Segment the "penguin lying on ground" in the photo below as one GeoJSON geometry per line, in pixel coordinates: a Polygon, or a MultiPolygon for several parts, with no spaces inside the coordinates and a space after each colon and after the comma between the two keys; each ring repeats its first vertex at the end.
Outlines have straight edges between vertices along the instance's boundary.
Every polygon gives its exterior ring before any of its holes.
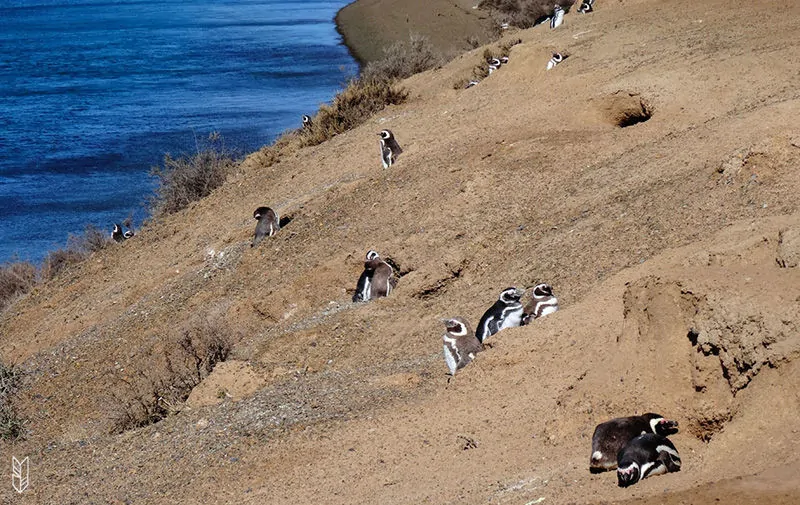
{"type": "Polygon", "coordinates": [[[489,336],[493,335],[503,329],[520,326],[524,311],[520,299],[524,293],[524,290],[511,287],[503,290],[497,300],[484,314],[480,320],[476,332],[476,336],[482,344],[489,336]]]}
{"type": "Polygon", "coordinates": [[[443,338],[444,346],[444,358],[451,375],[455,375],[456,371],[468,365],[475,357],[477,353],[484,350],[483,344],[478,340],[473,332],[470,328],[467,320],[460,317],[456,317],[443,320],[447,331],[443,338]]]}
{"type": "Polygon", "coordinates": [[[664,437],[678,432],[678,422],[666,419],[659,414],[649,413],[642,415],[617,418],[599,424],[595,429],[592,439],[592,453],[590,459],[590,473],[596,473],[611,470],[618,467],[617,455],[633,438],[645,433],[653,433],[664,437]]]}
{"type": "Polygon", "coordinates": [[[618,487],[628,487],[650,476],[680,471],[681,467],[681,460],[675,447],[670,440],[663,436],[652,433],[647,433],[638,436],[629,442],[619,453],[617,457],[619,464],[617,471],[618,487]]]}

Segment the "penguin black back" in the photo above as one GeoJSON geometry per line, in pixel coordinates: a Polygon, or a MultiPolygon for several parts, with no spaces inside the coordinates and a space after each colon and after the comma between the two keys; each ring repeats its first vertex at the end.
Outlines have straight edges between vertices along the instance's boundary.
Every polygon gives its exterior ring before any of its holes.
{"type": "Polygon", "coordinates": [[[255,247],[266,237],[270,237],[277,233],[280,228],[280,219],[277,213],[269,207],[259,207],[254,211],[253,216],[257,221],[257,223],[254,234],[254,238],[251,247],[255,247]]]}
{"type": "Polygon", "coordinates": [[[484,314],[480,320],[476,329],[476,338],[482,343],[490,336],[506,328],[520,326],[523,315],[523,307],[520,300],[525,291],[514,287],[504,289],[498,298],[495,302],[484,314]]]}
{"type": "Polygon", "coordinates": [[[644,433],[652,433],[665,437],[678,432],[678,422],[666,419],[658,413],[648,413],[643,415],[616,418],[599,424],[595,429],[592,439],[592,453],[590,459],[590,473],[597,473],[612,470],[618,466],[617,456],[620,450],[624,448],[630,440],[644,433]]]}
{"type": "Polygon", "coordinates": [[[112,239],[116,242],[120,243],[126,240],[125,234],[123,233],[121,225],[115,223],[112,232],[112,239]]]}
{"type": "Polygon", "coordinates": [[[617,455],[619,466],[617,470],[618,487],[627,487],[637,483],[641,480],[651,476],[680,471],[681,467],[681,460],[677,450],[671,441],[665,437],[654,433],[646,433],[636,437],[627,444],[617,455]]]}

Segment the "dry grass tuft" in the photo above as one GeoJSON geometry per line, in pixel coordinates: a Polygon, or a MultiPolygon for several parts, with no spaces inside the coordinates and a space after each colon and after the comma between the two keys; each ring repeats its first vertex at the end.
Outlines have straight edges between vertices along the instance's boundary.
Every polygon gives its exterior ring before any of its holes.
{"type": "Polygon", "coordinates": [[[160,366],[138,371],[132,379],[120,378],[120,388],[110,394],[110,408],[111,432],[118,433],[153,424],[179,411],[193,389],[209,375],[217,364],[226,360],[231,352],[233,340],[228,330],[219,323],[201,319],[186,327],[179,336],[166,346],[160,366]]]}
{"type": "Polygon", "coordinates": [[[489,11],[500,23],[508,23],[513,26],[525,29],[543,21],[552,14],[553,8],[556,3],[568,10],[570,6],[574,3],[574,0],[482,0],[479,4],[479,8],[489,11]]]}
{"type": "Polygon", "coordinates": [[[362,71],[361,80],[368,82],[379,82],[403,79],[424,71],[441,66],[444,62],[443,58],[433,47],[427,38],[412,34],[408,42],[398,42],[383,50],[385,55],[381,60],[369,63],[362,71]]]}
{"type": "Polygon", "coordinates": [[[453,89],[459,90],[464,89],[469,82],[473,80],[480,81],[489,76],[488,67],[488,60],[495,58],[500,58],[509,56],[511,48],[523,41],[517,38],[502,43],[493,47],[487,47],[483,52],[480,61],[473,67],[469,76],[457,80],[453,85],[453,89]]]}
{"type": "Polygon", "coordinates": [[[19,297],[32,289],[37,282],[37,269],[31,262],[18,261],[0,266],[0,311],[6,307],[19,297]]]}
{"type": "Polygon", "coordinates": [[[0,361],[0,440],[13,441],[24,437],[25,433],[25,421],[20,418],[12,404],[11,400],[17,390],[21,376],[18,370],[13,365],[7,365],[0,361]]]}
{"type": "Polygon", "coordinates": [[[191,203],[207,196],[215,189],[223,184],[236,162],[232,154],[225,149],[222,137],[218,134],[212,133],[208,138],[206,147],[198,147],[197,153],[174,158],[170,154],[165,155],[163,166],[156,166],[151,169],[151,174],[158,178],[158,185],[155,196],[151,199],[150,206],[151,213],[155,217],[163,216],[177,212],[185,208],[191,203]]]}

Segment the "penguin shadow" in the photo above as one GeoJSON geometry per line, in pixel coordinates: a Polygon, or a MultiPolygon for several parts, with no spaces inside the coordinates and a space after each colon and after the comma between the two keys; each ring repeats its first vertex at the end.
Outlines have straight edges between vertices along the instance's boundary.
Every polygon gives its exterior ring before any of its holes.
{"type": "Polygon", "coordinates": [[[283,229],[291,223],[295,218],[296,217],[294,213],[290,214],[288,214],[280,217],[279,221],[279,225],[281,229],[283,229]]]}

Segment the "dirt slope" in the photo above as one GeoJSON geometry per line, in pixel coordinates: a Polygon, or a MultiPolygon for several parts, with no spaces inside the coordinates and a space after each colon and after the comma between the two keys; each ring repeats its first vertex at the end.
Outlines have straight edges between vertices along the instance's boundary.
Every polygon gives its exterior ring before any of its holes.
{"type": "Polygon", "coordinates": [[[412,93],[408,104],[387,109],[370,123],[265,169],[253,155],[224,187],[187,210],[147,229],[120,247],[106,251],[15,304],[0,320],[0,355],[28,371],[18,405],[31,424],[27,441],[0,444],[0,460],[12,454],[31,456],[32,487],[21,496],[0,485],[1,503],[642,503],[656,495],[662,503],[797,503],[800,485],[796,472],[800,402],[800,240],[799,175],[800,5],[790,0],[750,3],[633,0],[598,3],[593,15],[570,14],[555,32],[542,27],[507,35],[519,39],[509,64],[469,91],[452,89],[483,58],[481,49],[404,83],[412,93]],[[170,343],[199,319],[227,328],[235,343],[231,363],[216,369],[180,412],[156,424],[118,434],[107,432],[130,382],[155,374],[170,343]],[[683,471],[619,490],[613,474],[590,475],[587,470],[591,432],[597,423],[616,415],[656,411],[679,420],[682,430],[673,439],[683,458],[683,471]],[[448,382],[441,354],[442,316],[463,315],[475,323],[505,286],[551,282],[563,309],[531,326],[503,331],[477,360],[448,382]],[[366,251],[372,247],[395,260],[404,274],[391,298],[360,306],[348,303],[366,251]],[[276,237],[251,250],[252,209],[266,203],[293,219],[276,237]],[[392,128],[405,151],[391,170],[380,170],[375,132],[392,128]],[[620,129],[618,118],[643,107],[653,113],[649,121],[620,129]],[[553,49],[570,54],[555,70],[543,69],[553,49]],[[775,12],[768,30],[751,21],[764,12],[775,12]]]}

